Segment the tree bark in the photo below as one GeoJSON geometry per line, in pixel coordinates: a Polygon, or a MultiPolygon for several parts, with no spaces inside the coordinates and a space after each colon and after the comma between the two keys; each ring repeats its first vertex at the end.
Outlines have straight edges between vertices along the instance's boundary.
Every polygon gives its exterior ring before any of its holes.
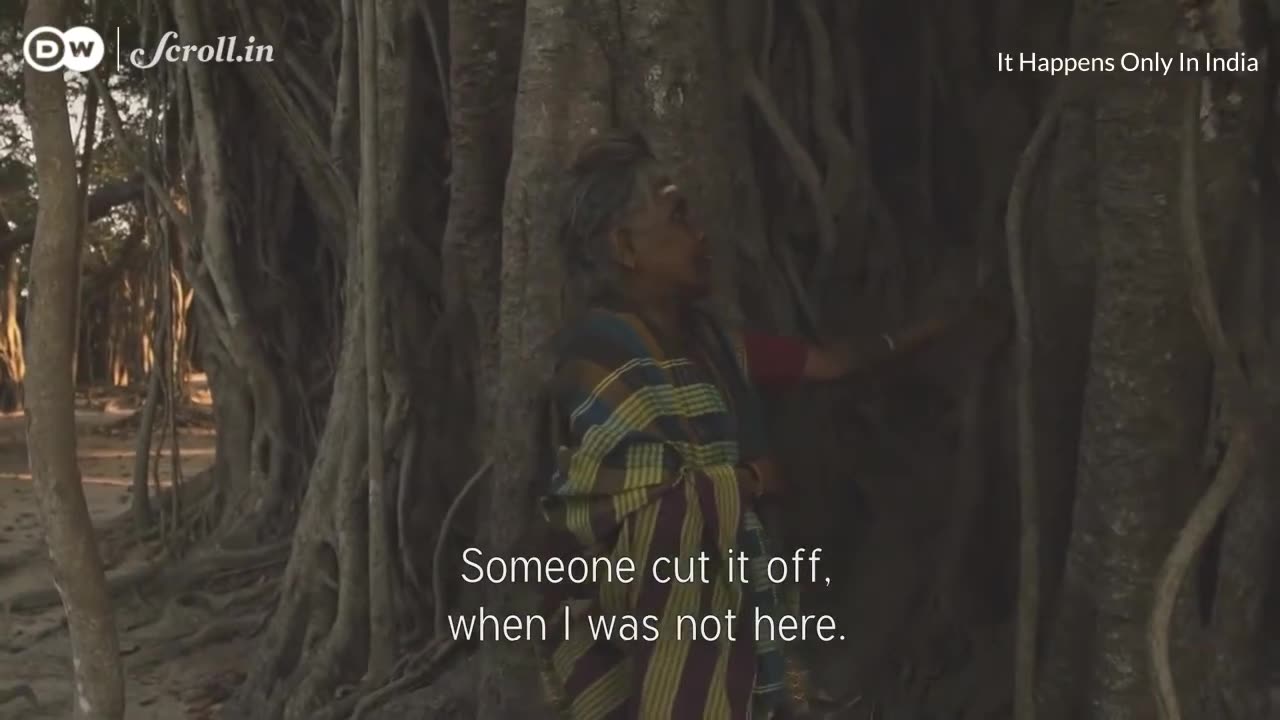
{"type": "MultiPolygon", "coordinates": [[[[60,72],[43,73],[28,66],[25,71],[25,96],[36,161],[39,201],[31,262],[31,304],[26,362],[28,366],[27,433],[30,467],[58,589],[67,615],[76,688],[75,717],[89,720],[124,718],[124,687],[114,615],[77,465],[72,366],[75,338],[74,320],[79,299],[77,240],[80,213],[75,168],[75,150],[71,135],[64,78],[60,72]]],[[[63,26],[68,8],[64,0],[27,3],[25,25],[27,33],[41,26],[63,26]]]]}
{"type": "MultiPolygon", "coordinates": [[[[1204,480],[1198,466],[1206,422],[1209,370],[1207,351],[1189,304],[1176,204],[1180,106],[1175,79],[1144,71],[1101,75],[1096,111],[1099,245],[1097,297],[1084,406],[1079,479],[1059,617],[1058,637],[1079,636],[1089,651],[1061,662],[1067,673],[1082,676],[1084,686],[1058,698],[1052,712],[1071,717],[1146,718],[1155,713],[1144,634],[1156,574],[1204,480]]],[[[1176,54],[1177,9],[1155,0],[1100,7],[1099,55],[1119,57],[1124,52],[1176,54]]],[[[1186,639],[1185,614],[1174,621],[1174,648],[1186,639]]]]}
{"type": "MultiPolygon", "coordinates": [[[[560,0],[532,0],[526,4],[522,56],[515,109],[512,162],[507,178],[503,214],[501,301],[498,319],[500,364],[495,436],[504,440],[494,446],[495,459],[483,540],[487,555],[517,556],[530,525],[533,491],[546,449],[538,447],[536,430],[546,417],[542,384],[550,377],[551,340],[562,319],[563,268],[558,223],[546,209],[558,207],[562,174],[579,144],[610,125],[608,64],[588,31],[587,3],[567,5],[560,0]]],[[[539,715],[534,708],[546,707],[529,647],[495,641],[481,645],[477,717],[486,720],[539,715]]],[[[489,583],[485,589],[484,607],[497,614],[532,610],[532,599],[522,595],[518,586],[489,583]]]]}
{"type": "MultiPolygon", "coordinates": [[[[595,3],[601,12],[616,15],[612,35],[599,38],[612,57],[615,121],[645,131],[659,158],[671,168],[712,241],[716,257],[714,280],[717,309],[731,320],[742,318],[744,307],[753,319],[790,331],[794,318],[784,315],[775,289],[782,287],[762,229],[766,225],[760,213],[760,192],[751,166],[745,119],[741,109],[746,58],[734,53],[720,4],[707,0],[654,0],[649,2],[623,1],[595,3]]],[[[735,4],[727,12],[741,12],[735,4]]]]}
{"type": "Polygon", "coordinates": [[[448,219],[442,244],[444,292],[447,311],[465,320],[458,325],[470,331],[457,339],[469,341],[474,347],[473,378],[476,400],[474,463],[487,454],[497,389],[498,276],[501,270],[503,189],[511,158],[512,119],[520,56],[523,3],[512,0],[453,0],[449,3],[450,139],[450,193],[448,219]]]}

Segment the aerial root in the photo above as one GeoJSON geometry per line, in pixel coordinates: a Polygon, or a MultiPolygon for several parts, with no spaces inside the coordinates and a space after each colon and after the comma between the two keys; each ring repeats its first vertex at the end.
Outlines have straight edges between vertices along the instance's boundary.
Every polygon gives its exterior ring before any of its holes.
{"type": "Polygon", "coordinates": [[[445,657],[457,645],[457,640],[449,639],[434,642],[422,651],[411,656],[407,662],[401,662],[403,668],[397,679],[370,693],[356,704],[351,720],[359,720],[366,714],[394,696],[422,685],[445,657]]]}
{"type": "Polygon", "coordinates": [[[20,644],[11,641],[7,649],[11,653],[16,654],[24,651],[66,628],[66,621],[65,616],[57,622],[50,624],[33,633],[29,636],[24,644],[20,644]]]}
{"type": "MultiPolygon", "coordinates": [[[[44,587],[20,593],[0,602],[0,604],[7,604],[11,612],[30,612],[44,609],[62,603],[56,587],[44,587]]],[[[108,591],[113,595],[147,581],[156,576],[160,571],[163,563],[158,561],[115,573],[109,573],[107,577],[108,591]]]]}
{"type": "Polygon", "coordinates": [[[256,615],[218,621],[207,624],[194,633],[183,637],[170,638],[162,643],[155,644],[134,654],[130,661],[131,667],[141,667],[178,659],[204,646],[232,640],[240,636],[249,634],[259,625],[261,618],[256,615]]]}
{"type": "Polygon", "coordinates": [[[138,540],[145,543],[158,543],[169,548],[186,548],[194,546],[200,539],[209,537],[217,523],[223,497],[217,486],[208,481],[205,472],[191,478],[191,483],[178,489],[176,499],[174,489],[156,490],[155,496],[157,516],[152,524],[138,536],[138,540]],[[176,501],[179,506],[178,517],[174,520],[171,507],[176,501]]]}
{"type": "Polygon", "coordinates": [[[34,691],[28,684],[23,683],[13,686],[0,689],[0,705],[4,705],[8,703],[21,698],[25,698],[30,705],[38,707],[39,703],[38,699],[34,691]]]}
{"type": "Polygon", "coordinates": [[[394,697],[423,686],[445,658],[459,643],[453,638],[434,641],[420,651],[404,657],[396,665],[392,673],[392,681],[362,693],[360,688],[342,688],[348,692],[339,693],[339,698],[316,716],[322,720],[338,720],[348,717],[352,720],[359,720],[367,714],[394,697]]]}
{"type": "MultiPolygon", "coordinates": [[[[155,626],[162,628],[172,627],[181,628],[191,625],[197,616],[208,617],[214,614],[214,601],[208,594],[192,591],[187,591],[171,597],[164,605],[145,619],[125,627],[127,633],[155,626]]],[[[140,638],[146,642],[168,642],[183,634],[182,629],[168,634],[153,634],[140,638]]]]}
{"type": "Polygon", "coordinates": [[[247,604],[270,595],[275,589],[275,582],[264,582],[222,594],[190,591],[171,597],[157,617],[129,626],[126,633],[152,625],[169,630],[150,634],[122,650],[122,654],[132,655],[132,663],[144,665],[175,659],[201,646],[231,639],[237,635],[253,636],[260,630],[266,611],[216,620],[234,606],[247,604]],[[197,624],[202,628],[193,634],[189,634],[187,629],[197,624]]]}
{"type": "MultiPolygon", "coordinates": [[[[191,595],[185,590],[213,576],[264,569],[285,562],[290,544],[285,542],[242,551],[223,551],[196,557],[165,567],[169,560],[163,557],[153,562],[108,574],[107,580],[108,590],[113,597],[127,591],[133,591],[141,597],[138,587],[158,578],[162,586],[170,592],[177,592],[182,596],[191,595]]],[[[41,610],[60,604],[61,599],[55,587],[46,587],[20,593],[0,601],[0,606],[7,606],[10,612],[29,612],[41,610]]]]}
{"type": "Polygon", "coordinates": [[[129,631],[167,619],[171,619],[180,613],[189,615],[194,611],[207,616],[221,615],[233,606],[249,603],[273,592],[276,584],[273,579],[238,589],[221,593],[187,590],[171,597],[160,612],[156,620],[137,623],[125,629],[129,631]]]}
{"type": "Polygon", "coordinates": [[[278,578],[269,578],[264,581],[218,595],[214,597],[215,612],[224,613],[234,606],[247,605],[271,596],[278,590],[279,582],[278,578]]]}

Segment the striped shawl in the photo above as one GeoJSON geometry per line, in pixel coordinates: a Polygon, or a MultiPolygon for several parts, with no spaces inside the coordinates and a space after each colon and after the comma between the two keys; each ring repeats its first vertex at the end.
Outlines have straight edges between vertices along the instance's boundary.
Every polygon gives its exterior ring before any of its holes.
{"type": "Polygon", "coordinates": [[[566,716],[579,720],[620,717],[733,719],[768,716],[784,699],[784,661],[779,644],[753,640],[755,610],[776,616],[782,607],[779,591],[768,583],[763,569],[769,552],[760,522],[738,484],[735,467],[761,457],[765,448],[758,400],[748,384],[742,345],[707,319],[700,324],[705,363],[667,355],[644,323],[634,315],[596,310],[569,336],[555,379],[555,402],[565,434],[549,494],[542,499],[545,518],[567,554],[632,559],[637,572],[632,583],[604,582],[588,587],[549,586],[547,612],[552,624],[544,651],[544,681],[566,716]],[[587,617],[657,617],[660,636],[657,642],[592,639],[587,617]],[[708,557],[708,583],[658,583],[649,573],[655,558],[676,557],[682,569],[702,552],[708,557]],[[689,640],[686,621],[683,639],[676,638],[679,616],[735,615],[734,640],[689,640]],[[749,583],[729,580],[725,559],[730,553],[747,552],[749,583]],[[566,603],[573,609],[568,638],[559,623],[566,603]]]}

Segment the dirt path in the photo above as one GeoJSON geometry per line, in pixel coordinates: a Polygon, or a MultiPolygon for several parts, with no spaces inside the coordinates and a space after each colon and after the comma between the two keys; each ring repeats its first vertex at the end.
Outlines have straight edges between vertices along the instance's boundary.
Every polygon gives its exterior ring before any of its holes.
{"type": "MultiPolygon", "coordinates": [[[[245,661],[243,643],[214,645],[188,657],[140,668],[127,657],[172,635],[172,627],[161,633],[151,621],[159,610],[135,594],[117,599],[116,608],[128,681],[128,720],[171,720],[208,717],[229,674],[245,661]]],[[[31,720],[67,717],[73,692],[69,651],[60,606],[0,618],[0,720],[31,720]],[[24,684],[34,692],[38,705],[10,694],[24,684]]],[[[137,427],[128,421],[138,398],[115,392],[104,405],[101,395],[93,401],[83,398],[77,414],[78,449],[87,503],[102,540],[104,558],[110,568],[139,560],[111,539],[113,528],[126,528],[137,427]]],[[[25,441],[25,417],[0,415],[0,607],[18,593],[51,588],[51,577],[30,476],[25,441]]],[[[179,430],[182,473],[188,479],[212,463],[214,439],[211,423],[202,423],[179,430]]],[[[170,484],[170,454],[161,455],[160,485],[170,484]]],[[[197,409],[208,401],[201,378],[195,378],[197,409]]]]}

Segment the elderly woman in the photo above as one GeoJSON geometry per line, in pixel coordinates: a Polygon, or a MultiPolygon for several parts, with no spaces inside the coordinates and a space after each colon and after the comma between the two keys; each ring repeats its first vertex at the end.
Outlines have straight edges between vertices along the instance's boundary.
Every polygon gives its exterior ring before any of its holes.
{"type": "Polygon", "coordinates": [[[544,651],[544,677],[557,704],[569,718],[709,719],[795,717],[798,704],[780,641],[755,637],[755,616],[783,613],[781,593],[762,572],[771,551],[755,509],[758,498],[782,490],[764,438],[761,408],[753,387],[838,378],[921,343],[937,325],[878,338],[862,347],[822,349],[797,340],[730,330],[698,308],[711,287],[711,246],[693,219],[678,180],[666,174],[641,135],[612,133],[585,145],[572,168],[565,236],[576,270],[598,280],[585,315],[567,328],[552,389],[559,441],[558,469],[542,505],[561,554],[631,560],[637,570],[632,582],[602,581],[585,587],[549,586],[548,616],[554,622],[544,651]],[[700,556],[707,556],[706,575],[691,582],[657,582],[649,571],[656,559],[668,558],[662,568],[687,568],[700,556]],[[593,637],[591,619],[651,618],[637,633],[593,637]],[[680,616],[720,617],[719,635],[690,638],[692,625],[677,623],[680,616]],[[726,562],[742,553],[749,559],[743,564],[726,562]]]}

